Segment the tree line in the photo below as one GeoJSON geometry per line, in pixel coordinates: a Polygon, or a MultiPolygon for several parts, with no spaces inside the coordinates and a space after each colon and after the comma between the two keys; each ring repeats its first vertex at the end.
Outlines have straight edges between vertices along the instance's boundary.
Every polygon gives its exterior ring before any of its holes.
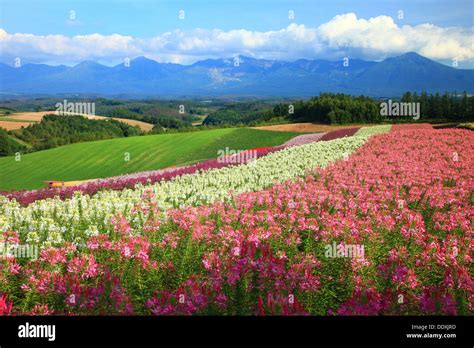
{"type": "Polygon", "coordinates": [[[474,96],[468,96],[466,92],[462,93],[462,95],[457,95],[456,93],[434,94],[428,94],[424,92],[420,94],[407,92],[401,98],[401,102],[411,102],[420,103],[420,108],[421,120],[430,121],[442,120],[451,121],[470,121],[474,120],[474,96]]]}
{"type": "MultiPolygon", "coordinates": [[[[376,99],[366,96],[354,96],[342,94],[323,93],[308,100],[300,100],[292,102],[279,103],[272,108],[263,108],[259,110],[247,110],[243,111],[235,108],[223,108],[209,114],[202,124],[216,126],[233,125],[252,126],[262,124],[270,124],[279,122],[308,122],[328,124],[372,123],[393,122],[415,122],[410,115],[400,117],[384,116],[381,111],[381,104],[388,99],[376,99]]],[[[400,98],[392,98],[392,102],[411,103],[420,103],[420,122],[435,122],[466,121],[474,119],[474,96],[469,96],[465,93],[458,95],[456,93],[432,94],[423,93],[419,94],[407,92],[400,98]]]]}
{"type": "Polygon", "coordinates": [[[298,101],[292,104],[279,104],[273,109],[273,113],[277,116],[285,117],[294,122],[309,122],[329,124],[368,123],[380,123],[384,120],[380,113],[379,106],[376,101],[366,96],[353,96],[342,94],[323,93],[321,95],[314,97],[307,101],[298,101]]]}
{"type": "MultiPolygon", "coordinates": [[[[307,101],[298,101],[293,104],[278,104],[273,110],[274,115],[284,117],[294,122],[309,122],[331,124],[363,123],[400,122],[412,122],[413,118],[409,116],[405,117],[386,117],[381,114],[381,103],[387,101],[363,96],[353,96],[341,94],[324,93],[307,101]]],[[[442,95],[438,93],[429,95],[424,92],[420,94],[407,92],[398,100],[393,97],[392,101],[406,103],[420,103],[420,122],[435,121],[465,121],[474,119],[474,96],[468,96],[466,92],[461,95],[446,93],[442,95]]]]}

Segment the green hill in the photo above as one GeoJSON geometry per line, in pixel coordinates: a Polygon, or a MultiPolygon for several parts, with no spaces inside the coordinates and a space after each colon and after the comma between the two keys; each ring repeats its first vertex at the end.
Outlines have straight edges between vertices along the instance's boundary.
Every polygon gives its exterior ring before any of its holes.
{"type": "Polygon", "coordinates": [[[216,158],[218,150],[227,148],[235,150],[241,150],[259,147],[279,145],[299,133],[266,131],[244,128],[227,128],[223,129],[185,133],[139,136],[73,144],[51,149],[22,155],[20,161],[16,161],[14,156],[0,158],[0,190],[33,189],[44,186],[42,180],[60,180],[69,181],[108,177],[122,174],[163,168],[171,166],[188,164],[211,158],[216,158]],[[129,161],[125,160],[129,155],[129,161]]]}

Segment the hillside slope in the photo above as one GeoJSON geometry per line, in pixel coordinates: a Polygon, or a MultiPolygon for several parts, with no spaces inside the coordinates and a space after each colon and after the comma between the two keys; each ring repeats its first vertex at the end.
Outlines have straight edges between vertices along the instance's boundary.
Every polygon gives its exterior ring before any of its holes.
{"type": "MultiPolygon", "coordinates": [[[[23,126],[23,127],[27,127],[31,123],[36,122],[40,122],[45,115],[51,114],[55,114],[55,111],[42,111],[38,112],[24,112],[14,113],[0,117],[0,128],[4,128],[8,130],[19,129],[23,126]]],[[[147,132],[151,130],[154,125],[149,123],[131,119],[109,117],[93,115],[81,115],[88,118],[97,120],[110,119],[125,123],[131,126],[137,126],[143,131],[147,132]]]]}
{"type": "Polygon", "coordinates": [[[0,190],[25,189],[34,189],[44,186],[42,180],[59,180],[68,181],[107,177],[117,175],[147,170],[159,169],[171,166],[193,163],[201,160],[218,157],[217,151],[226,149],[242,150],[260,147],[279,145],[298,134],[296,133],[267,131],[242,128],[229,128],[206,131],[184,133],[142,136],[72,144],[48,150],[23,155],[20,161],[16,161],[13,156],[0,158],[0,190]]]}

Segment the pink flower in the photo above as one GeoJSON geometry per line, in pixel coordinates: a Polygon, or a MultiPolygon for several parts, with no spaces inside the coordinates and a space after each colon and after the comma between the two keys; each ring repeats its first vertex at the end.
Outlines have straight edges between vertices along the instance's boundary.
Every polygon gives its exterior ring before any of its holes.
{"type": "Polygon", "coordinates": [[[99,273],[99,266],[95,259],[93,255],[92,255],[88,258],[88,262],[86,268],[83,273],[82,278],[86,279],[87,278],[91,278],[96,277],[99,273]]]}
{"type": "Polygon", "coordinates": [[[128,245],[124,245],[122,249],[122,252],[121,253],[124,257],[129,258],[132,256],[132,252],[129,246],[128,245]]]}
{"type": "Polygon", "coordinates": [[[149,260],[149,257],[146,251],[142,250],[140,250],[137,254],[136,258],[142,261],[143,264],[147,264],[149,260]]]}
{"type": "Polygon", "coordinates": [[[417,278],[415,272],[411,269],[409,269],[407,275],[407,282],[409,286],[411,289],[415,289],[418,285],[418,284],[417,278]]]}
{"type": "Polygon", "coordinates": [[[14,275],[19,274],[20,272],[21,266],[19,264],[15,263],[14,263],[10,265],[10,273],[14,275]]]}
{"type": "Polygon", "coordinates": [[[238,247],[234,247],[232,250],[232,254],[235,256],[240,256],[240,247],[236,246],[238,247]]]}
{"type": "Polygon", "coordinates": [[[33,315],[38,315],[42,316],[45,315],[49,315],[53,314],[51,310],[49,309],[48,304],[39,304],[34,306],[30,314],[33,315]]]}
{"type": "Polygon", "coordinates": [[[2,294],[2,295],[0,298],[0,316],[6,315],[10,315],[12,311],[13,302],[7,302],[7,298],[6,294],[2,294]]]}

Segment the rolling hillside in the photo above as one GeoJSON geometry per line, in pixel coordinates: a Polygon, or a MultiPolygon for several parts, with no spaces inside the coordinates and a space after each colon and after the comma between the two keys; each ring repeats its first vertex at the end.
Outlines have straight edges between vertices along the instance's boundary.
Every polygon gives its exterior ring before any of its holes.
{"type": "Polygon", "coordinates": [[[33,189],[44,186],[43,180],[62,180],[67,181],[109,177],[126,173],[165,168],[170,166],[187,164],[210,158],[216,158],[218,150],[227,148],[235,150],[241,150],[281,144],[299,133],[279,132],[240,128],[223,129],[185,133],[143,136],[73,144],[52,149],[23,155],[20,161],[15,161],[14,156],[0,158],[0,190],[33,189]],[[124,161],[128,153],[131,160],[124,161]]]}
{"type": "MultiPolygon", "coordinates": [[[[40,122],[44,116],[50,114],[54,114],[54,111],[42,111],[38,112],[26,112],[14,113],[6,115],[0,117],[0,127],[8,130],[19,129],[23,126],[23,127],[27,127],[31,123],[36,122],[40,122]]],[[[143,131],[148,132],[153,128],[153,124],[131,119],[108,117],[93,115],[81,115],[90,119],[100,120],[107,119],[113,119],[127,124],[133,126],[137,126],[143,131]]]]}

